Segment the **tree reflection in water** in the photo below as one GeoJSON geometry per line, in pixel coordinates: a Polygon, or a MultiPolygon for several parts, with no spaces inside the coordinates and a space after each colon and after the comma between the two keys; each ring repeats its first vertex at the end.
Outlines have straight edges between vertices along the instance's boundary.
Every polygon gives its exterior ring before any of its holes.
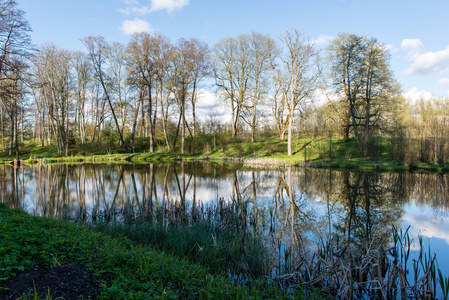
{"type": "MultiPolygon", "coordinates": [[[[122,165],[118,164],[48,165],[38,165],[16,169],[9,166],[0,166],[0,199],[11,207],[23,209],[32,214],[70,220],[131,222],[149,220],[157,222],[176,222],[180,219],[187,223],[204,217],[205,207],[222,205],[221,199],[232,203],[237,217],[239,230],[250,230],[264,237],[271,264],[267,274],[293,284],[304,282],[324,287],[331,293],[343,296],[364,294],[369,296],[386,297],[401,292],[399,283],[390,277],[401,270],[386,258],[399,253],[401,249],[391,250],[395,242],[392,233],[392,227],[400,228],[405,226],[406,208],[411,202],[432,209],[433,217],[447,216],[449,176],[428,174],[391,174],[334,172],[287,168],[281,171],[246,171],[236,168],[210,164],[194,164],[181,162],[176,164],[122,165]]],[[[429,288],[421,284],[420,288],[429,288]]]]}

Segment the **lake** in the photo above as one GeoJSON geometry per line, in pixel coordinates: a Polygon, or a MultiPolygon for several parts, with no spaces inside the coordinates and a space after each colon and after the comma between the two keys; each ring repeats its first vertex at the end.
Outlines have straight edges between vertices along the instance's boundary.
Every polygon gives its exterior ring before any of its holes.
{"type": "MultiPolygon", "coordinates": [[[[33,215],[47,216],[59,219],[91,221],[106,217],[122,222],[128,213],[135,217],[146,212],[152,207],[168,207],[175,204],[187,212],[201,212],[200,207],[219,205],[220,201],[235,203],[245,211],[249,228],[261,234],[266,241],[267,248],[273,260],[273,277],[293,273],[305,252],[294,249],[307,249],[306,253],[320,253],[331,245],[334,257],[339,257],[337,251],[360,252],[362,248],[389,247],[394,243],[392,229],[396,228],[399,233],[407,231],[410,238],[410,262],[419,258],[420,238],[424,249],[436,254],[438,265],[445,276],[449,276],[449,262],[446,258],[449,248],[449,175],[414,173],[386,173],[342,172],[308,169],[286,168],[282,170],[243,170],[240,165],[222,165],[209,162],[199,163],[181,163],[174,164],[84,164],[34,165],[16,169],[10,166],[0,166],[0,201],[14,208],[20,208],[33,215]]],[[[407,274],[407,280],[413,275],[407,274]]]]}

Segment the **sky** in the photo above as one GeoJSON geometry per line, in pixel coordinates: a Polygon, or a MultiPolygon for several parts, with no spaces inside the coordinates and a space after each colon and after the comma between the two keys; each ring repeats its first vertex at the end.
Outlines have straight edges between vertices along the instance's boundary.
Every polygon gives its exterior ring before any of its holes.
{"type": "Polygon", "coordinates": [[[155,32],[165,34],[173,43],[180,38],[196,37],[208,43],[211,47],[217,42],[224,38],[253,31],[268,34],[275,38],[291,29],[297,29],[303,34],[316,42],[317,47],[324,49],[330,41],[341,33],[352,33],[374,38],[387,46],[391,54],[391,64],[395,77],[401,84],[404,95],[410,100],[424,98],[449,96],[449,19],[447,15],[449,11],[449,1],[445,0],[264,0],[62,0],[17,0],[33,30],[31,36],[34,44],[53,43],[58,47],[70,50],[86,50],[80,39],[89,36],[101,35],[111,42],[128,43],[133,32],[155,32]]]}

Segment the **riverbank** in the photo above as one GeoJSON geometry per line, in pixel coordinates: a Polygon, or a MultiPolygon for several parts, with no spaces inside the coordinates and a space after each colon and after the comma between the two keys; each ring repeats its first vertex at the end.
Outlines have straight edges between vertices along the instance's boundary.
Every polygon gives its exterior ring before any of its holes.
{"type": "Polygon", "coordinates": [[[201,264],[191,262],[184,258],[177,257],[121,235],[117,236],[101,233],[89,226],[27,215],[24,211],[8,209],[5,204],[0,204],[0,269],[2,270],[0,280],[0,298],[11,297],[14,292],[20,292],[13,297],[25,295],[22,299],[49,299],[59,297],[67,299],[76,299],[80,296],[87,297],[92,296],[98,299],[270,299],[319,299],[318,294],[299,290],[289,293],[274,285],[270,285],[264,280],[254,280],[241,285],[225,274],[214,272],[201,264]],[[37,274],[43,279],[58,275],[58,279],[40,280],[29,280],[37,274]],[[31,290],[18,289],[23,287],[30,283],[31,290]]]}
{"type": "MultiPolygon", "coordinates": [[[[40,146],[32,145],[24,146],[20,156],[20,163],[26,164],[55,163],[82,163],[86,162],[105,163],[149,163],[187,161],[212,161],[217,163],[236,162],[247,168],[262,168],[271,169],[289,166],[358,171],[385,172],[422,172],[445,173],[449,172],[449,163],[436,164],[420,162],[416,160],[407,162],[395,161],[387,151],[379,151],[379,155],[373,159],[368,159],[361,156],[358,151],[354,140],[345,141],[341,139],[333,139],[331,143],[325,138],[315,139],[303,138],[294,143],[294,151],[292,156],[285,155],[287,143],[274,140],[253,143],[237,141],[212,150],[206,148],[189,154],[170,153],[160,149],[153,154],[145,150],[134,153],[118,153],[124,151],[119,148],[113,148],[111,153],[103,154],[104,150],[88,146],[82,151],[76,148],[71,149],[67,157],[59,157],[56,148],[52,146],[40,146]]],[[[0,164],[13,164],[14,157],[9,156],[4,151],[0,156],[0,164]]]]}

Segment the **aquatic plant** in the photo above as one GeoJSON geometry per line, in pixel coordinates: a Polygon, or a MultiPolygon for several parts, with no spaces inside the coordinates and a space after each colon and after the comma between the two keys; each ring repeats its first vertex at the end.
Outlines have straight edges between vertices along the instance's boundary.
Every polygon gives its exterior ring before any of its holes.
{"type": "MultiPolygon", "coordinates": [[[[178,256],[182,256],[205,265],[218,272],[228,272],[229,276],[240,283],[245,283],[250,278],[267,278],[272,282],[289,289],[317,287],[325,293],[338,298],[371,298],[388,299],[400,297],[407,298],[435,298],[437,294],[446,300],[449,293],[449,281],[438,267],[437,261],[430,248],[425,251],[421,237],[418,242],[420,246],[418,259],[410,260],[412,241],[408,228],[399,230],[393,227],[389,241],[379,239],[369,228],[359,228],[360,237],[356,247],[337,234],[320,240],[318,245],[310,245],[299,237],[297,243],[285,244],[279,239],[274,238],[274,233],[282,229],[277,228],[273,210],[254,212],[248,209],[248,203],[244,201],[233,201],[220,198],[213,205],[195,204],[188,208],[180,202],[168,201],[162,203],[154,202],[148,199],[137,206],[131,201],[122,208],[105,210],[98,213],[92,225],[95,229],[112,236],[126,236],[137,243],[147,244],[178,256]],[[270,244],[275,246],[277,261],[271,261],[266,248],[270,244]],[[268,213],[267,219],[260,217],[268,213]],[[263,223],[256,226],[257,221],[263,223]]],[[[83,212],[79,216],[89,217],[89,213],[83,212]]]]}
{"type": "Polygon", "coordinates": [[[419,242],[420,247],[418,259],[410,261],[410,253],[413,240],[408,232],[409,228],[398,230],[393,227],[392,232],[393,244],[386,248],[381,244],[376,247],[375,239],[366,239],[362,247],[358,248],[357,252],[350,246],[339,241],[335,237],[321,242],[315,252],[304,246],[299,246],[294,250],[300,252],[300,260],[295,262],[294,271],[277,277],[277,280],[294,287],[303,286],[313,286],[318,287],[324,292],[341,299],[348,299],[352,298],[361,299],[371,298],[380,299],[433,299],[437,297],[437,286],[441,289],[442,299],[448,299],[448,279],[437,266],[437,261],[430,248],[425,252],[421,236],[419,242]]]}

